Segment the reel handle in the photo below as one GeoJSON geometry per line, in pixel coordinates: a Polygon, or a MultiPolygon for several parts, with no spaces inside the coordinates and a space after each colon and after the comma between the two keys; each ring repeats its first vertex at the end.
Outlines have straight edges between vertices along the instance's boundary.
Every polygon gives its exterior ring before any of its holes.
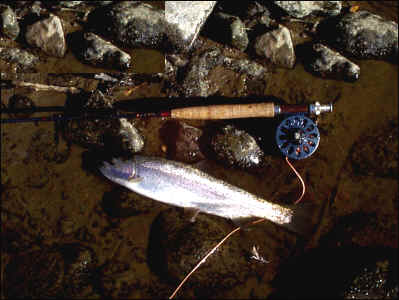
{"type": "Polygon", "coordinates": [[[171,118],[180,119],[197,119],[208,120],[225,119],[248,118],[264,117],[271,118],[275,116],[275,103],[254,103],[250,104],[218,105],[202,106],[171,109],[171,118]]]}

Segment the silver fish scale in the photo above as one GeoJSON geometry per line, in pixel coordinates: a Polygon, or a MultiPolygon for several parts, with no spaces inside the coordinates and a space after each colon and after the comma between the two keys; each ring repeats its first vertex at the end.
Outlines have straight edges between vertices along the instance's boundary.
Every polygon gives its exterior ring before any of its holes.
{"type": "Polygon", "coordinates": [[[267,201],[234,186],[213,177],[188,165],[160,158],[136,155],[133,160],[129,161],[114,160],[114,165],[105,165],[99,170],[110,180],[122,185],[133,191],[150,198],[172,205],[190,208],[194,208],[207,213],[231,219],[240,218],[256,217],[265,218],[271,221],[282,225],[290,223],[293,215],[293,210],[267,201]],[[119,176],[119,174],[114,168],[125,170],[135,170],[136,172],[134,180],[127,180],[125,171],[123,176],[119,176]]]}

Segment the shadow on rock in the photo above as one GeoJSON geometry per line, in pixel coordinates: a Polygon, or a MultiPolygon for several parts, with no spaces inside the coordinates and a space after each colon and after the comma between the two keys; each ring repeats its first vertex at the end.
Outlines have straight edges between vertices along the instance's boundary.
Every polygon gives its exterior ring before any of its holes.
{"type": "Polygon", "coordinates": [[[271,295],[271,299],[304,298],[304,299],[315,298],[331,298],[354,297],[361,300],[362,297],[378,299],[395,297],[395,288],[397,293],[397,254],[395,250],[387,248],[374,248],[346,247],[338,248],[325,247],[315,249],[300,257],[295,257],[288,261],[281,267],[280,271],[273,281],[276,291],[271,295]],[[287,290],[287,282],[291,286],[287,290]]]}

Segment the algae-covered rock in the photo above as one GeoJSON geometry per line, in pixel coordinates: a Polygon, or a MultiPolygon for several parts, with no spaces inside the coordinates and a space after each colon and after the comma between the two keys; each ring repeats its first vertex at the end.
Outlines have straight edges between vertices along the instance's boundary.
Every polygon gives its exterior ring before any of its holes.
{"type": "Polygon", "coordinates": [[[160,48],[163,46],[165,27],[165,21],[164,11],[140,1],[123,1],[104,6],[98,7],[88,15],[88,24],[90,29],[108,38],[117,43],[126,47],[137,47],[160,48]]]}
{"type": "Polygon", "coordinates": [[[297,18],[302,18],[314,13],[333,16],[339,14],[341,10],[342,6],[342,1],[274,1],[274,3],[290,15],[297,18]]]}
{"type": "Polygon", "coordinates": [[[231,125],[227,125],[221,129],[221,131],[215,134],[212,138],[211,145],[216,155],[216,157],[229,166],[238,166],[242,168],[248,168],[260,166],[263,161],[264,154],[254,138],[246,132],[238,129],[231,125]]]}
{"type": "Polygon", "coordinates": [[[341,17],[321,23],[318,29],[321,37],[327,40],[330,45],[343,52],[358,58],[366,58],[391,59],[397,62],[398,50],[398,24],[392,21],[388,21],[379,16],[363,10],[352,13],[348,13],[341,17]]]}

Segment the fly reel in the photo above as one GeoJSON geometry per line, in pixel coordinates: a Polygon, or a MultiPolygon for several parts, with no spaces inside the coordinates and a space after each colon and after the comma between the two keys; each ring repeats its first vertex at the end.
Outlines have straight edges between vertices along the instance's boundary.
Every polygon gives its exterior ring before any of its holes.
{"type": "Polygon", "coordinates": [[[303,114],[295,114],[288,117],[280,123],[276,130],[276,143],[283,155],[289,158],[299,160],[309,157],[315,152],[318,147],[320,139],[320,134],[316,124],[313,120],[303,114]]]}
{"type": "Polygon", "coordinates": [[[333,112],[333,104],[320,104],[318,101],[313,104],[305,105],[276,105],[275,110],[275,115],[284,114],[290,115],[280,123],[276,130],[276,134],[275,136],[277,145],[283,155],[289,158],[299,160],[309,157],[315,152],[318,147],[320,140],[320,133],[314,121],[305,115],[319,116],[322,113],[333,112]]]}

